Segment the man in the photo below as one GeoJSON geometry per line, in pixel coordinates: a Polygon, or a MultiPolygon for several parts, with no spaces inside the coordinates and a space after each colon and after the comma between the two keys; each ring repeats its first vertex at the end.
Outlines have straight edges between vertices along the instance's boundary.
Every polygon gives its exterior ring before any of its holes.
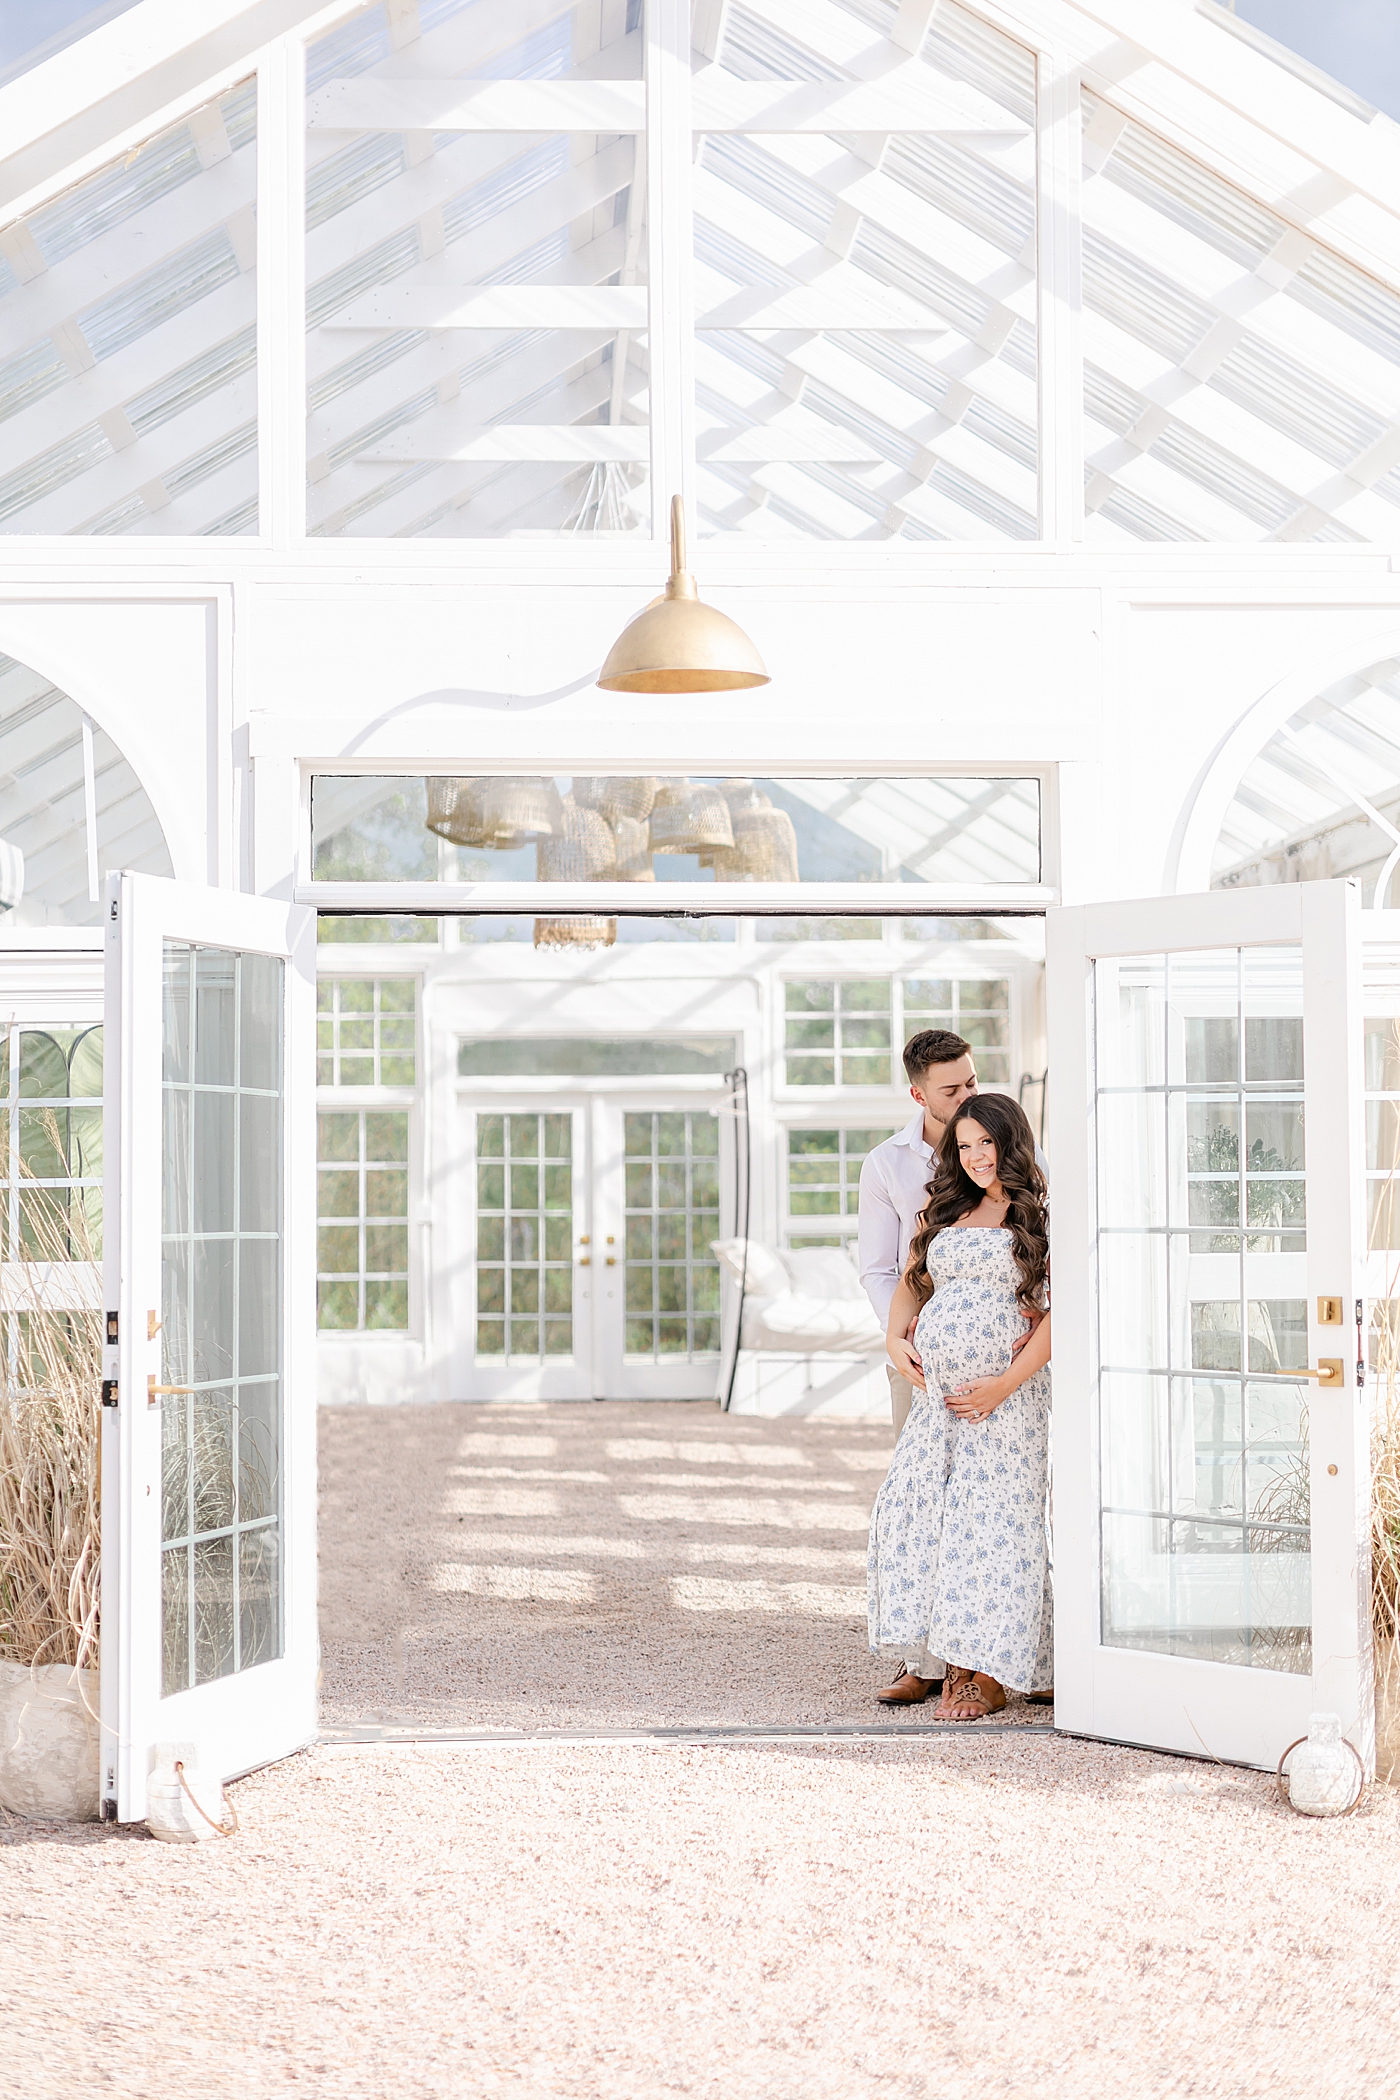
{"type": "MultiPolygon", "coordinates": [[[[934,1168],[934,1153],[950,1120],[979,1091],[971,1046],[957,1034],[943,1030],[923,1030],[905,1045],[904,1062],[911,1097],[920,1107],[907,1125],[868,1153],[861,1170],[859,1194],[859,1245],[862,1283],[883,1327],[887,1326],[891,1304],[905,1265],[908,1249],[934,1168]]],[[[891,1411],[896,1438],[902,1429],[912,1403],[913,1386],[889,1364],[891,1411]]],[[[1043,1173],[1047,1164],[1037,1146],[1036,1159],[1043,1173]]]]}

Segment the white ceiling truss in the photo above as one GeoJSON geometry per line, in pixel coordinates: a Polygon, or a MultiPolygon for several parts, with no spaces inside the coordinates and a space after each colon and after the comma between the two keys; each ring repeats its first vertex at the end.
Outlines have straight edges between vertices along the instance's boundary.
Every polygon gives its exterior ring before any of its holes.
{"type": "Polygon", "coordinates": [[[46,535],[353,539],[648,535],[672,488],[686,493],[701,532],[816,540],[1385,541],[1400,531],[1400,128],[1344,105],[1221,31],[1183,0],[379,0],[349,8],[144,0],[88,43],[127,26],[125,101],[97,78],[81,43],[0,93],[16,142],[0,174],[20,213],[0,230],[0,532],[46,535]],[[130,136],[162,24],[168,37],[166,125],[130,136]],[[189,52],[219,49],[224,70],[202,101],[174,65],[182,21],[189,52]],[[29,181],[62,138],[85,173],[76,185],[29,181]],[[78,124],[83,94],[120,157],[103,161],[78,124]],[[236,61],[235,25],[281,32],[236,61]],[[306,440],[288,406],[305,392],[306,440]]]}

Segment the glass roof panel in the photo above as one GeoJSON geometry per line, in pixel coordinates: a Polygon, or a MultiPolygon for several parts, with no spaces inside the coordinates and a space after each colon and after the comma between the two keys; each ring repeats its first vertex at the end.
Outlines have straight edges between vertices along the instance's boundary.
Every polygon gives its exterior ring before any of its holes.
{"type": "Polygon", "coordinates": [[[440,92],[451,82],[641,82],[640,0],[563,0],[543,25],[522,35],[517,15],[456,0],[421,0],[416,14],[370,6],[308,49],[308,530],[312,536],[482,537],[651,532],[645,295],[647,251],[642,131],[563,132],[538,123],[510,132],[460,120],[440,92]],[[416,94],[445,114],[417,129],[404,128],[416,94]],[[490,301],[486,287],[521,287],[523,298],[490,301]]]}
{"type": "MultiPolygon", "coordinates": [[[[943,0],[917,58],[898,69],[894,95],[924,102],[923,129],[796,131],[707,129],[695,170],[696,371],[700,533],[799,538],[1033,539],[1038,532],[1033,54],[960,7],[943,0]]],[[[713,64],[696,72],[696,97],[721,103],[728,82],[802,81],[838,90],[868,76],[871,29],[888,36],[898,17],[893,0],[812,0],[799,12],[770,0],[733,0],[713,64]]]]}
{"type": "Polygon", "coordinates": [[[1400,298],[1087,90],[1083,96],[1086,506],[1090,542],[1110,545],[1149,540],[1384,540],[1400,532],[1396,424],[1400,419],[1400,298]]]}
{"type": "Polygon", "coordinates": [[[189,535],[257,532],[255,329],[256,81],[250,78],[6,229],[13,268],[0,275],[0,452],[8,469],[0,480],[0,531],[12,534],[189,535]]]}

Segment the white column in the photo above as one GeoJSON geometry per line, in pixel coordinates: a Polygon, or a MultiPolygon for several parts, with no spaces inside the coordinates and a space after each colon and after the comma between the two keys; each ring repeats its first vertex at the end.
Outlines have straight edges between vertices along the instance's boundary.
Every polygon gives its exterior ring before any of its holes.
{"type": "Polygon", "coordinates": [[[281,550],[305,536],[305,261],[304,216],[305,162],[304,45],[291,34],[266,47],[258,60],[257,211],[257,264],[260,533],[270,545],[281,550]]]}
{"type": "Polygon", "coordinates": [[[1064,544],[1083,540],[1083,411],[1081,221],[1081,102],[1078,70],[1063,51],[1041,51],[1037,65],[1037,177],[1038,387],[1040,430],[1040,534],[1044,540],[1064,544]]]}
{"type": "Polygon", "coordinates": [[[694,535],[694,350],[690,0],[646,0],[645,55],[648,127],[646,137],[649,301],[648,342],[652,459],[653,533],[668,536],[670,496],[682,494],[694,535]]]}

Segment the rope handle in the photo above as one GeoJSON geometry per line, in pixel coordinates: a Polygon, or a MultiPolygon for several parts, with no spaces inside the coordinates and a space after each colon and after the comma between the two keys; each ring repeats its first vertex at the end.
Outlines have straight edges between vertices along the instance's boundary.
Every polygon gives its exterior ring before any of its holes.
{"type": "Polygon", "coordinates": [[[185,1778],[183,1761],[177,1760],[173,1766],[184,1792],[200,1815],[219,1836],[229,1839],[240,1829],[235,1807],[225,1799],[225,1806],[232,1820],[229,1826],[214,1822],[196,1799],[185,1778]]]}
{"type": "MultiPolygon", "coordinates": [[[[1344,1736],[1341,1741],[1351,1753],[1357,1765],[1359,1783],[1356,1797],[1347,1808],[1334,1812],[1338,1815],[1350,1815],[1356,1811],[1368,1790],[1364,1763],[1354,1745],[1344,1736]]],[[[1291,1797],[1283,1767],[1286,1760],[1295,1750],[1310,1739],[1306,1736],[1291,1743],[1280,1756],[1276,1774],[1276,1782],[1280,1799],[1291,1808],[1291,1797]]]]}

